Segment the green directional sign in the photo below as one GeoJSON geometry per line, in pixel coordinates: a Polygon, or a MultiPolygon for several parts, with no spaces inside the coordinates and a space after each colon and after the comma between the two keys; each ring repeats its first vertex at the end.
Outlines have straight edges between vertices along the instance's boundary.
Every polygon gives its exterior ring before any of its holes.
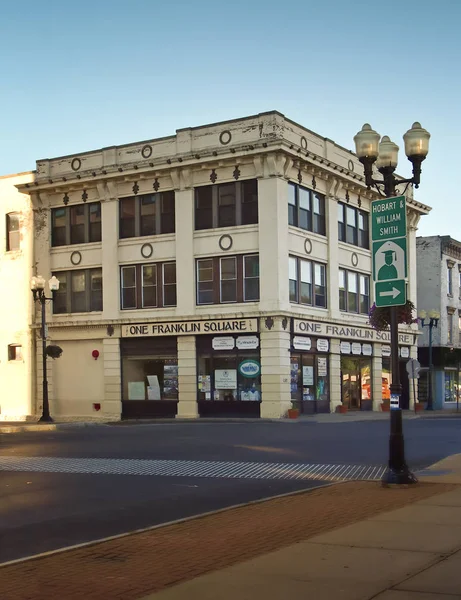
{"type": "Polygon", "coordinates": [[[402,237],[406,237],[406,201],[404,196],[376,200],[371,203],[371,219],[372,241],[376,241],[402,237]]]}
{"type": "Polygon", "coordinates": [[[383,306],[392,306],[405,304],[406,300],[406,282],[403,280],[393,280],[395,281],[381,282],[375,282],[375,300],[376,306],[382,307],[383,306]]]}
{"type": "Polygon", "coordinates": [[[404,196],[376,200],[371,203],[371,219],[373,278],[375,285],[375,302],[377,307],[405,305],[406,301],[407,255],[406,220],[406,200],[404,196]]]}

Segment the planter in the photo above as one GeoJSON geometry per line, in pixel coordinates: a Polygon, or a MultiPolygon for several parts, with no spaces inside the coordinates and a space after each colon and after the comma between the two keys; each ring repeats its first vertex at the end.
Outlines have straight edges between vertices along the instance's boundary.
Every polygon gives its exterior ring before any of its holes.
{"type": "Polygon", "coordinates": [[[424,403],[418,402],[416,402],[415,405],[415,412],[420,412],[424,410],[424,403]]]}
{"type": "Polygon", "coordinates": [[[291,419],[296,419],[299,417],[300,411],[301,410],[297,409],[291,408],[293,409],[288,409],[288,418],[291,419]]]}
{"type": "Polygon", "coordinates": [[[390,401],[384,401],[386,402],[382,402],[381,407],[382,412],[390,412],[390,401]]]}
{"type": "Polygon", "coordinates": [[[337,412],[342,414],[347,413],[348,409],[347,406],[343,405],[339,405],[337,408],[337,412]]]}

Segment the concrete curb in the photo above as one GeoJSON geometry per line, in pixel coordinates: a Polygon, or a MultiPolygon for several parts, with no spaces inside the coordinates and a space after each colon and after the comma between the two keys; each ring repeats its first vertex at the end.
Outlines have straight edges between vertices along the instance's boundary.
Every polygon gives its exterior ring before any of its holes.
{"type": "Polygon", "coordinates": [[[74,429],[101,426],[106,426],[111,422],[103,422],[99,423],[95,422],[69,422],[65,423],[47,423],[41,424],[37,423],[33,424],[15,425],[0,425],[0,434],[3,433],[8,434],[15,433],[57,431],[69,429],[74,429]]]}

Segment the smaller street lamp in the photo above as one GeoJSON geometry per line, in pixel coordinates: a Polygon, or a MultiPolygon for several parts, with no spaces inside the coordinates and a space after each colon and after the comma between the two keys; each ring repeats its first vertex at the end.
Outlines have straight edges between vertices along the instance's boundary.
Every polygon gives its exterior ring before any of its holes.
{"type": "Polygon", "coordinates": [[[41,305],[41,326],[42,348],[43,391],[42,415],[38,422],[52,422],[53,420],[50,415],[49,406],[47,371],[47,355],[46,340],[47,336],[46,317],[46,301],[54,301],[54,295],[59,289],[59,280],[53,275],[48,282],[52,297],[46,297],[45,290],[45,280],[41,275],[31,277],[31,290],[33,294],[34,302],[39,302],[41,305]]]}
{"type": "Polygon", "coordinates": [[[433,404],[433,375],[432,352],[433,332],[433,328],[438,326],[438,322],[440,318],[440,313],[435,310],[431,310],[428,314],[425,310],[421,310],[418,315],[422,327],[429,327],[429,356],[428,363],[429,361],[428,382],[428,400],[426,410],[434,411],[433,404]]]}

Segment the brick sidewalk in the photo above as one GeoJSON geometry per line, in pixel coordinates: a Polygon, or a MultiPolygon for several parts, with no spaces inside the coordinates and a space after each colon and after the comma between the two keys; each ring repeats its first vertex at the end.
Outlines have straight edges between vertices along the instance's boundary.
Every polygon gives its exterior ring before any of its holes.
{"type": "Polygon", "coordinates": [[[424,483],[404,489],[384,489],[377,483],[351,482],[247,506],[90,546],[0,568],[0,599],[8,600],[136,600],[152,592],[272,551],[336,528],[454,489],[454,485],[424,483]]]}

